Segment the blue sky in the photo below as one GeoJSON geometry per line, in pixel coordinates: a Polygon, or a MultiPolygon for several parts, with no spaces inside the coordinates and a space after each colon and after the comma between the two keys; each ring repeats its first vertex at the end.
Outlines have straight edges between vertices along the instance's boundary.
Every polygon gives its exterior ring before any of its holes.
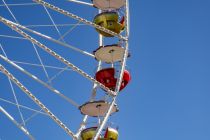
{"type": "MultiPolygon", "coordinates": [[[[144,140],[210,140],[210,104],[209,100],[210,96],[210,62],[210,38],[210,8],[209,10],[210,1],[206,0],[179,0],[175,1],[161,0],[141,0],[139,1],[130,1],[130,19],[131,27],[129,44],[131,55],[127,63],[129,69],[132,75],[132,80],[129,84],[120,94],[117,101],[120,111],[110,117],[110,121],[114,122],[119,126],[120,140],[127,140],[131,139],[144,140]]],[[[70,128],[74,131],[76,131],[82,118],[79,110],[69,104],[45,88],[6,63],[0,59],[0,63],[6,67],[12,73],[70,128]]],[[[82,77],[73,71],[68,71],[63,73],[53,81],[53,86],[69,97],[75,100],[78,104],[82,104],[88,100],[91,92],[92,83],[82,77]]],[[[0,42],[8,56],[11,60],[25,62],[40,64],[32,45],[29,41],[0,37],[0,42]]],[[[65,140],[69,138],[52,120],[43,115],[38,115],[29,121],[26,126],[37,140],[46,139],[56,140],[59,139],[65,140]]],[[[82,25],[73,30],[70,34],[65,37],[66,42],[81,49],[91,52],[96,49],[98,40],[97,33],[93,28],[82,25]]],[[[51,48],[88,73],[93,75],[96,68],[97,61],[93,59],[33,35],[33,37],[51,48]]],[[[22,25],[41,24],[52,24],[44,9],[40,6],[35,5],[33,6],[24,6],[10,7],[17,19],[22,25]]],[[[0,114],[0,136],[1,140],[27,139],[27,137],[19,130],[2,114],[0,114]]],[[[96,9],[86,6],[82,6],[64,1],[48,1],[69,11],[91,20],[97,12],[96,9]]],[[[0,73],[0,98],[14,102],[14,98],[7,78],[0,73]]],[[[20,104],[39,110],[39,108],[21,91],[14,85],[15,91],[20,104]]],[[[37,47],[37,49],[45,65],[49,65],[61,67],[65,66],[37,47]]],[[[43,68],[19,64],[21,66],[32,73],[38,76],[44,81],[48,81],[42,69],[43,68]]],[[[22,122],[16,107],[0,100],[0,105],[3,107],[20,122],[22,122]]],[[[53,11],[49,10],[57,24],[68,23],[77,23],[77,22],[53,11]]],[[[53,27],[37,27],[33,29],[56,38],[60,38],[53,27]]],[[[19,35],[0,22],[0,35],[8,35],[19,36],[19,35]]],[[[0,15],[10,20],[14,21],[7,9],[1,6],[0,9],[0,15]]],[[[34,113],[25,109],[21,109],[25,119],[34,113]]],[[[30,2],[30,0],[22,0],[18,1],[10,0],[6,0],[7,3],[21,3],[30,2]]],[[[47,68],[50,78],[60,70],[58,70],[47,68]]],[[[71,27],[59,27],[60,32],[63,34],[71,27]]],[[[100,99],[104,94],[104,90],[98,90],[98,98],[100,99]]],[[[96,119],[90,119],[89,122],[96,121],[96,119]]],[[[104,43],[111,43],[109,39],[104,43]]],[[[4,4],[1,0],[0,4],[4,4]]]]}

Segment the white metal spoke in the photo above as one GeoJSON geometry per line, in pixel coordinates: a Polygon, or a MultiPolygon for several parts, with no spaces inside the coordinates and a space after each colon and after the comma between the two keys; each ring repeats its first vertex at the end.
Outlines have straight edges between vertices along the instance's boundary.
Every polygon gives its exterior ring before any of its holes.
{"type": "Polygon", "coordinates": [[[63,39],[61,34],[53,19],[51,15],[45,6],[43,5],[44,8],[46,12],[54,26],[57,32],[60,37],[61,39],[62,37],[62,40],[65,44],[65,40],[63,39]]]}
{"type": "Polygon", "coordinates": [[[57,59],[65,64],[83,76],[93,82],[97,84],[109,94],[113,96],[117,95],[114,93],[116,92],[114,92],[105,86],[101,83],[96,80],[92,77],[77,67],[65,59],[61,56],[56,53],[47,47],[30,36],[15,26],[15,25],[1,17],[0,16],[0,21],[1,21],[6,25],[14,30],[26,38],[30,40],[30,41],[38,46],[44,50],[48,53],[55,57],[57,59]]]}
{"type": "Polygon", "coordinates": [[[11,121],[22,131],[26,134],[24,135],[26,135],[32,140],[34,140],[34,137],[30,134],[28,130],[17,122],[4,108],[0,106],[0,112],[1,112],[11,121]]]}
{"type": "MultiPolygon", "coordinates": [[[[49,80],[49,76],[46,69],[45,68],[45,67],[41,58],[38,51],[33,43],[32,44],[32,45],[36,53],[38,60],[39,58],[40,63],[42,66],[44,72],[48,80],[49,80]]],[[[55,24],[56,31],[57,29],[59,36],[60,34],[60,33],[57,27],[54,22],[54,21],[48,11],[44,5],[44,8],[48,15],[53,24],[54,26],[55,24]]]]}
{"type": "MultiPolygon", "coordinates": [[[[98,87],[99,86],[95,83],[94,82],[92,93],[90,100],[92,101],[95,100],[96,95],[96,91],[98,87]]],[[[97,71],[96,72],[100,70],[101,68],[101,66],[102,62],[100,61],[98,62],[97,71]]]]}
{"type": "MultiPolygon", "coordinates": [[[[29,121],[30,120],[36,116],[40,114],[37,112],[36,112],[34,113],[29,117],[26,119],[25,118],[25,123],[28,123],[29,121]]],[[[42,111],[42,109],[38,110],[41,111],[42,111]]]]}
{"type": "Polygon", "coordinates": [[[5,21],[6,23],[10,23],[20,28],[30,32],[37,35],[49,40],[53,42],[63,46],[69,48],[73,50],[81,53],[94,58],[96,57],[94,55],[90,53],[79,49],[68,44],[62,42],[58,40],[52,38],[52,37],[42,34],[38,32],[25,27],[21,25],[8,20],[0,16],[0,21],[3,21],[1,22],[5,21]]]}
{"type": "MultiPolygon", "coordinates": [[[[40,4],[34,3],[19,3],[17,4],[7,4],[7,6],[27,6],[38,5],[40,4]]],[[[1,7],[5,7],[5,5],[3,4],[0,5],[1,7]]]]}
{"type": "Polygon", "coordinates": [[[65,33],[61,36],[58,40],[64,39],[64,37],[74,30],[80,23],[80,21],[76,24],[65,33]]]}
{"type": "MultiPolygon", "coordinates": [[[[19,104],[19,108],[20,106],[21,108],[29,110],[43,115],[47,115],[47,116],[49,115],[45,113],[31,108],[23,105],[19,104]]],[[[14,103],[5,99],[1,98],[0,97],[0,101],[13,105],[16,106],[18,105],[14,103]]]]}
{"type": "Polygon", "coordinates": [[[71,104],[75,106],[77,109],[79,106],[79,105],[71,99],[67,97],[59,91],[50,86],[46,83],[39,79],[37,76],[33,75],[27,71],[25,70],[21,67],[14,63],[8,59],[1,55],[0,54],[0,58],[2,58],[2,59],[10,64],[22,72],[27,75],[34,80],[38,82],[50,90],[54,93],[58,95],[67,101],[71,104]]]}
{"type": "Polygon", "coordinates": [[[35,45],[32,43],[32,45],[36,53],[37,57],[38,58],[41,65],[46,76],[49,81],[49,76],[45,67],[41,58],[35,45]]]}
{"type": "Polygon", "coordinates": [[[17,24],[18,22],[16,18],[8,6],[4,0],[2,0],[7,9],[13,18],[16,22],[17,24]]]}
{"type": "MultiPolygon", "coordinates": [[[[34,66],[39,67],[43,67],[39,64],[30,63],[26,62],[16,61],[12,61],[12,62],[25,65],[34,66]]],[[[67,69],[59,67],[53,66],[45,65],[46,68],[48,68],[60,70],[72,71],[72,69],[67,68],[69,69],[67,69]]]]}
{"type": "MultiPolygon", "coordinates": [[[[49,80],[49,76],[46,69],[45,68],[45,67],[41,58],[38,52],[38,51],[33,43],[32,44],[32,45],[40,62],[40,63],[42,66],[44,72],[48,80],[49,80]]],[[[16,22],[17,23],[19,23],[16,18],[15,16],[7,5],[5,1],[3,0],[2,0],[5,5],[12,16],[16,22]]],[[[54,25],[54,22],[49,13],[47,9],[44,7],[49,16],[53,23],[54,25]]],[[[25,121],[23,119],[21,120],[25,121]]],[[[60,33],[59,30],[58,32],[60,33]]],[[[20,117],[23,118],[22,116],[20,117]]],[[[56,28],[57,30],[57,27],[56,28]]]]}
{"type": "Polygon", "coordinates": [[[19,104],[16,94],[14,90],[13,84],[12,84],[10,79],[8,79],[10,85],[14,98],[17,105],[18,111],[19,113],[24,126],[25,126],[24,118],[19,106],[19,104]]]}
{"type": "Polygon", "coordinates": [[[9,78],[25,93],[27,95],[41,108],[51,117],[51,119],[55,121],[67,134],[73,138],[75,138],[74,133],[62,122],[49,110],[46,106],[33,95],[30,91],[15,78],[12,74],[1,65],[0,66],[0,70],[9,78]]]}
{"type": "MultiPolygon", "coordinates": [[[[92,93],[90,101],[91,99],[91,101],[95,100],[96,92],[98,85],[94,83],[92,93]]],[[[103,46],[103,36],[99,34],[99,44],[98,42],[99,46],[103,46]]],[[[96,72],[100,70],[101,68],[101,66],[102,62],[100,61],[99,60],[96,72]]],[[[99,14],[101,12],[99,9],[99,14]]]]}
{"type": "Polygon", "coordinates": [[[5,35],[0,35],[0,37],[4,37],[9,38],[17,39],[28,40],[26,38],[13,36],[5,35]]]}
{"type": "MultiPolygon", "coordinates": [[[[25,127],[25,125],[24,118],[19,106],[19,102],[16,95],[13,85],[10,79],[8,77],[8,79],[12,93],[14,97],[15,103],[16,101],[18,111],[21,119],[25,127]]],[[[0,47],[2,51],[6,58],[7,58],[7,55],[2,46],[0,42],[0,47]]]]}
{"type": "MultiPolygon", "coordinates": [[[[20,115],[20,117],[24,126],[25,126],[25,123],[23,115],[20,109],[19,104],[15,91],[12,83],[10,79],[8,78],[9,83],[14,97],[15,101],[16,102],[18,111],[20,115]]],[[[17,24],[18,23],[19,23],[15,16],[10,9],[7,4],[4,0],[2,0],[7,9],[17,24]]],[[[3,53],[6,57],[7,59],[7,56],[1,44],[0,43],[1,50],[2,48],[3,53]]]]}
{"type": "Polygon", "coordinates": [[[90,3],[77,0],[67,0],[67,1],[76,3],[85,5],[92,6],[93,8],[94,5],[90,3]]]}
{"type": "MultiPolygon", "coordinates": [[[[76,134],[76,135],[78,139],[82,131],[85,127],[86,123],[88,119],[88,115],[85,115],[83,118],[81,125],[80,123],[80,128],[78,130],[76,134]]],[[[90,99],[90,101],[94,101],[96,96],[96,93],[98,86],[95,82],[93,85],[92,93],[90,99]]],[[[98,44],[99,46],[103,46],[103,36],[99,34],[99,40],[98,44]]],[[[99,61],[98,63],[97,70],[98,72],[101,68],[102,61],[99,61]]],[[[99,13],[101,13],[101,10],[98,10],[99,13]]]]}
{"type": "MultiPolygon", "coordinates": [[[[58,27],[65,27],[78,25],[76,26],[83,26],[87,24],[54,24],[58,27]]],[[[55,26],[50,24],[48,25],[23,25],[26,27],[53,27],[55,26]]]]}
{"type": "Polygon", "coordinates": [[[43,1],[44,0],[32,0],[43,5],[51,9],[67,16],[75,19],[80,21],[84,23],[100,30],[104,32],[112,35],[117,37],[122,40],[127,40],[127,38],[122,36],[122,35],[116,33],[103,27],[96,24],[92,22],[78,16],[62,9],[53,5],[43,1]]]}
{"type": "Polygon", "coordinates": [[[68,70],[68,66],[66,67],[62,70],[57,73],[52,77],[49,79],[50,80],[46,82],[49,83],[51,82],[57,77],[65,71],[66,71],[67,68],[68,70]]]}

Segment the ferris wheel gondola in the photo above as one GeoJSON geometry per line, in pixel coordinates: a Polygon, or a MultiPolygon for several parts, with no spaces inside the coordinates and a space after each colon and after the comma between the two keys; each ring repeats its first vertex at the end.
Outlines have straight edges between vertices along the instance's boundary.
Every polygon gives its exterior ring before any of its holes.
{"type": "MultiPolygon", "coordinates": [[[[108,12],[106,11],[101,13],[97,15],[96,15],[93,22],[97,25],[101,26],[105,28],[118,34],[122,31],[124,30],[124,19],[122,18],[120,22],[119,20],[119,16],[117,12],[112,11],[108,12]]],[[[106,37],[113,37],[113,35],[107,33],[96,28],[97,31],[101,34],[106,37]]]]}
{"type": "MultiPolygon", "coordinates": [[[[105,85],[107,87],[112,90],[115,90],[116,84],[117,84],[116,71],[114,68],[107,68],[103,69],[97,72],[95,78],[96,76],[96,80],[97,80],[101,83],[105,85]]],[[[120,92],[123,88],[124,89],[131,79],[130,73],[126,70],[123,72],[123,76],[122,81],[120,87],[120,92]]]]}
{"type": "MultiPolygon", "coordinates": [[[[107,127],[105,131],[105,134],[104,135],[100,135],[97,140],[118,140],[118,135],[119,135],[117,130],[116,129],[111,127],[107,127]]],[[[82,131],[81,136],[82,140],[91,140],[94,136],[96,132],[97,128],[98,127],[89,127],[91,128],[87,128],[82,131]]]]}

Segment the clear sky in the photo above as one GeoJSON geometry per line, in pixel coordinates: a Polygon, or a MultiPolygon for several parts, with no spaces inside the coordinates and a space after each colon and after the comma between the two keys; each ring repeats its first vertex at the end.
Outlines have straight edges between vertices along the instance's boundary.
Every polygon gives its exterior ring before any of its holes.
{"type": "MultiPolygon", "coordinates": [[[[120,94],[117,101],[120,111],[112,116],[109,121],[116,123],[119,127],[119,140],[210,140],[210,134],[210,61],[210,0],[132,0],[130,3],[130,21],[131,25],[129,44],[131,56],[127,63],[127,67],[132,75],[132,80],[129,84],[120,94]]],[[[79,110],[51,92],[38,83],[33,81],[29,78],[4,61],[0,60],[0,64],[4,65],[13,74],[58,117],[71,129],[75,132],[78,128],[83,116],[80,114],[79,110]]],[[[64,72],[53,80],[52,85],[66,95],[74,100],[80,105],[87,102],[91,93],[92,83],[87,80],[75,72],[69,70],[64,72]]],[[[68,135],[47,116],[39,114],[26,122],[26,126],[33,136],[38,140],[50,139],[53,140],[65,140],[69,139],[68,135]]],[[[0,42],[10,60],[40,64],[39,60],[32,45],[29,41],[20,39],[14,39],[0,36],[0,42]]],[[[96,69],[97,61],[89,57],[48,41],[30,33],[30,35],[57,52],[76,65],[88,73],[93,76],[96,69]]],[[[98,46],[98,39],[97,32],[92,28],[85,25],[80,25],[64,38],[67,43],[86,51],[91,52],[95,50],[98,46]]],[[[15,16],[18,22],[23,25],[52,24],[44,8],[39,5],[31,6],[11,6],[9,7],[15,16]]],[[[7,77],[0,73],[0,105],[6,109],[21,124],[21,119],[16,106],[7,103],[1,99],[4,99],[8,101],[15,102],[7,77]]],[[[49,2],[87,19],[92,20],[97,13],[96,9],[87,6],[70,3],[65,0],[46,0],[49,2]]],[[[0,116],[0,140],[27,140],[28,138],[18,129],[1,113],[0,116]]],[[[13,84],[15,93],[20,104],[39,110],[40,110],[18,87],[13,84]]],[[[66,67],[38,47],[36,47],[45,65],[61,67],[66,67]]],[[[74,24],[78,22],[51,10],[49,11],[56,24],[74,24]]],[[[19,63],[17,64],[39,77],[44,81],[48,80],[41,67],[31,66],[19,63]]],[[[59,35],[54,27],[29,27],[32,29],[51,36],[58,39],[59,35]]],[[[0,35],[20,36],[0,22],[0,35]]],[[[0,6],[0,11],[0,15],[10,20],[15,21],[6,7],[0,6]]],[[[24,120],[29,118],[34,112],[21,108],[24,120]]],[[[7,4],[18,3],[30,3],[30,0],[5,0],[7,4]]],[[[53,77],[59,70],[46,67],[49,77],[53,77]]],[[[72,27],[70,26],[58,27],[62,35],[72,27]]],[[[98,94],[97,98],[100,99],[105,95],[103,90],[98,90],[98,94]]],[[[93,122],[97,120],[91,118],[88,122],[93,122]]],[[[105,43],[110,43],[110,40],[106,40],[105,43]]],[[[0,54],[4,53],[0,48],[0,54]]],[[[4,3],[0,0],[0,5],[4,3]]]]}

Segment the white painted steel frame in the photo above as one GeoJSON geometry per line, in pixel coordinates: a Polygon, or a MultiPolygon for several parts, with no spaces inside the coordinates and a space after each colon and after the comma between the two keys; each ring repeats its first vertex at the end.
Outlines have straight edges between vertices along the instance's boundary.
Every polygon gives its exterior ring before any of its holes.
{"type": "MultiPolygon", "coordinates": [[[[13,24],[18,27],[22,29],[30,32],[44,38],[49,40],[53,42],[63,46],[69,48],[73,50],[89,56],[94,57],[95,57],[94,55],[85,51],[79,49],[70,45],[60,41],[52,38],[53,37],[48,36],[33,30],[19,24],[15,23],[0,16],[0,20],[3,20],[11,23],[12,24],[13,24]]],[[[21,37],[20,39],[22,39],[21,37]]]]}
{"type": "MultiPolygon", "coordinates": [[[[123,72],[125,69],[128,51],[128,47],[129,27],[129,0],[126,0],[125,9],[125,15],[126,13],[125,19],[125,23],[126,23],[125,27],[126,31],[125,30],[126,37],[124,37],[113,32],[107,29],[97,25],[91,22],[77,16],[59,8],[52,5],[41,0],[33,0],[36,2],[45,5],[45,6],[63,14],[78,20],[84,23],[94,27],[105,32],[110,34],[116,36],[124,41],[125,41],[125,50],[121,68],[119,78],[118,78],[115,92],[112,91],[108,89],[100,83],[95,80],[95,79],[88,75],[84,72],[63,58],[45,46],[22,31],[16,27],[14,26],[17,26],[21,28],[34,33],[48,39],[64,46],[69,45],[67,44],[63,45],[64,43],[58,41],[47,36],[32,30],[20,25],[10,22],[9,24],[8,20],[5,19],[1,17],[0,16],[0,20],[8,26],[16,31],[29,40],[45,50],[46,51],[73,69],[96,84],[97,85],[102,86],[100,87],[108,91],[113,97],[111,104],[106,114],[96,132],[96,134],[93,140],[97,140],[97,138],[100,134],[107,121],[112,109],[114,105],[119,91],[123,76],[123,72]]],[[[77,136],[72,133],[70,133],[71,137],[72,136],[75,140],[77,136]]],[[[85,116],[84,120],[86,121],[87,118],[85,116]]],[[[63,129],[68,133],[72,131],[67,131],[63,129]]],[[[81,51],[82,54],[85,51],[81,51]]],[[[2,67],[0,64],[0,68],[2,69],[2,67]]],[[[25,88],[21,89],[24,90],[25,88]]]]}
{"type": "MultiPolygon", "coordinates": [[[[38,5],[37,3],[21,3],[17,4],[6,4],[9,6],[25,6],[38,5]]],[[[5,7],[5,5],[4,4],[0,4],[0,7],[5,7]]]]}
{"type": "MultiPolygon", "coordinates": [[[[23,115],[20,109],[19,104],[18,97],[17,99],[16,93],[14,89],[13,85],[10,79],[8,78],[11,89],[16,103],[17,104],[17,108],[20,115],[20,117],[24,126],[25,126],[25,123],[23,115]]],[[[5,1],[6,0],[2,0],[3,3],[10,14],[17,24],[18,23],[19,23],[12,11],[9,7],[5,1]]],[[[1,50],[2,50],[4,55],[5,55],[6,58],[7,56],[7,55],[3,48],[1,44],[0,43],[1,50]]]]}
{"type": "Polygon", "coordinates": [[[74,133],[61,121],[50,111],[47,107],[32,94],[28,89],[13,76],[9,71],[0,64],[0,71],[2,72],[17,85],[24,93],[28,96],[41,108],[48,114],[50,118],[56,122],[68,135],[75,139],[74,133]]]}
{"type": "Polygon", "coordinates": [[[32,0],[47,7],[51,9],[67,16],[80,21],[84,23],[100,30],[104,32],[112,35],[117,37],[122,40],[127,40],[127,37],[124,37],[120,34],[118,34],[110,30],[96,24],[92,22],[78,16],[62,9],[46,2],[42,0],[32,0]]]}
{"type": "Polygon", "coordinates": [[[92,6],[93,8],[94,5],[90,3],[77,0],[67,0],[67,1],[76,3],[85,5],[92,6]]]}
{"type": "MultiPolygon", "coordinates": [[[[43,67],[39,64],[33,63],[24,62],[20,61],[16,61],[12,60],[14,61],[10,60],[13,62],[19,64],[32,66],[39,67],[43,67]]],[[[54,69],[59,70],[71,71],[73,70],[69,68],[67,69],[60,67],[53,66],[49,65],[45,65],[46,68],[54,69]]],[[[26,40],[27,40],[27,39],[26,38],[26,40]]]]}
{"type": "Polygon", "coordinates": [[[29,139],[34,140],[36,140],[34,138],[25,127],[19,124],[6,110],[1,106],[0,107],[0,112],[1,112],[12,122],[27,136],[28,136],[29,139]]]}
{"type": "MultiPolygon", "coordinates": [[[[79,138],[83,129],[85,128],[87,120],[88,120],[88,115],[85,115],[83,118],[82,123],[81,121],[80,127],[77,132],[76,135],[76,136],[79,140],[79,138]]],[[[90,101],[94,101],[96,96],[96,93],[98,86],[95,82],[93,85],[92,93],[90,99],[90,101]]],[[[98,42],[99,46],[103,46],[103,36],[99,34],[99,44],[98,42]]],[[[102,62],[100,61],[99,60],[96,72],[100,70],[101,68],[101,66],[102,62]]],[[[101,11],[102,10],[99,10],[99,14],[101,11]]]]}
{"type": "Polygon", "coordinates": [[[79,68],[75,66],[75,65],[71,63],[61,56],[52,50],[35,39],[33,38],[29,35],[18,28],[17,29],[16,25],[11,22],[7,20],[6,20],[0,16],[0,21],[2,22],[9,27],[21,35],[26,38],[30,41],[38,46],[48,53],[53,56],[57,59],[71,68],[75,71],[77,72],[94,83],[95,83],[100,86],[100,87],[106,91],[107,91],[107,93],[113,96],[117,95],[114,93],[116,92],[114,92],[105,86],[101,83],[96,80],[92,77],[79,68]]]}
{"type": "MultiPolygon", "coordinates": [[[[22,26],[29,27],[51,27],[55,25],[49,24],[37,24],[39,25],[35,24],[37,25],[29,24],[28,25],[24,25],[22,26]]],[[[56,24],[57,27],[65,27],[77,25],[76,24],[78,25],[76,26],[84,26],[85,25],[86,27],[86,24],[78,24],[77,23],[75,24],[56,24]]]]}
{"type": "MultiPolygon", "coordinates": [[[[122,82],[124,70],[125,70],[126,62],[128,54],[129,47],[128,40],[125,40],[125,49],[123,57],[122,64],[119,76],[117,80],[116,88],[115,90],[116,96],[113,97],[112,101],[108,110],[107,111],[105,116],[101,122],[101,123],[98,128],[97,127],[96,133],[93,139],[93,140],[97,140],[99,136],[106,124],[111,113],[111,111],[113,108],[115,104],[117,96],[119,92],[120,87],[122,82]]],[[[126,0],[125,5],[125,30],[126,38],[129,38],[129,0],[126,0]]]]}
{"type": "MultiPolygon", "coordinates": [[[[26,106],[19,104],[20,107],[24,109],[26,109],[30,111],[31,111],[44,115],[48,116],[49,115],[44,112],[39,111],[26,106]]],[[[9,104],[16,106],[17,106],[17,104],[5,99],[1,98],[0,97],[0,101],[2,101],[9,104]]],[[[4,74],[1,72],[0,70],[1,74],[4,74]]]]}
{"type": "Polygon", "coordinates": [[[6,62],[13,66],[17,69],[23,73],[27,75],[34,80],[38,82],[50,90],[54,93],[58,95],[67,101],[71,104],[78,108],[79,106],[78,104],[71,99],[67,97],[59,91],[56,89],[55,89],[47,84],[43,81],[41,80],[36,76],[30,73],[18,65],[13,62],[7,58],[1,55],[0,54],[0,58],[4,60],[6,62]]]}

